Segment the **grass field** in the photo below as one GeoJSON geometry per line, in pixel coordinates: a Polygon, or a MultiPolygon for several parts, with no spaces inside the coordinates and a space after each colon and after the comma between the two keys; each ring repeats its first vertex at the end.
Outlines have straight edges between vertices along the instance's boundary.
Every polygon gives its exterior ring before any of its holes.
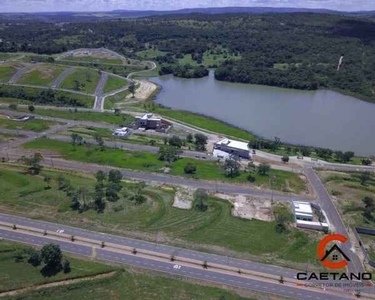
{"type": "Polygon", "coordinates": [[[0,240],[0,260],[1,264],[0,273],[0,291],[5,291],[24,287],[35,284],[45,283],[83,276],[92,275],[115,269],[115,267],[108,266],[94,262],[81,260],[69,257],[71,264],[71,272],[66,274],[62,272],[50,277],[41,275],[41,266],[37,267],[34,267],[25,260],[20,262],[15,262],[15,256],[16,252],[26,249],[30,249],[30,247],[15,243],[0,240]]]}
{"type": "Polygon", "coordinates": [[[57,300],[75,299],[90,300],[100,300],[104,299],[113,300],[125,299],[138,300],[190,300],[194,299],[217,300],[245,300],[245,298],[238,296],[233,292],[226,291],[219,288],[205,286],[195,283],[195,284],[177,280],[171,277],[150,274],[150,272],[125,270],[119,271],[116,276],[111,278],[61,287],[53,288],[46,290],[31,292],[21,297],[25,300],[48,300],[52,299],[57,300]]]}
{"type": "Polygon", "coordinates": [[[13,53],[0,53],[0,60],[5,60],[5,61],[11,58],[13,58],[19,56],[19,54],[13,53]]]}
{"type": "Polygon", "coordinates": [[[125,80],[121,78],[113,76],[109,76],[104,88],[103,92],[106,93],[120,89],[128,85],[128,82],[125,80]]]}
{"type": "Polygon", "coordinates": [[[8,82],[12,76],[12,75],[16,73],[17,69],[15,67],[11,66],[1,66],[0,64],[0,82],[8,82]]]}
{"type": "MultiPolygon", "coordinates": [[[[38,139],[22,145],[25,149],[32,149],[51,150],[60,153],[65,159],[107,165],[135,170],[149,171],[154,172],[164,172],[165,168],[165,163],[159,160],[157,154],[146,152],[140,152],[123,150],[111,148],[106,148],[105,151],[101,151],[94,146],[89,148],[84,146],[73,147],[70,143],[46,139],[38,139]]],[[[248,173],[242,172],[239,176],[232,178],[226,176],[220,166],[216,161],[207,161],[188,158],[181,158],[171,164],[169,175],[185,176],[184,168],[187,163],[192,163],[198,168],[194,178],[208,180],[217,180],[231,182],[247,183],[247,177],[248,173]]],[[[298,175],[290,172],[275,170],[271,170],[269,174],[271,176],[275,176],[275,181],[273,185],[273,189],[298,193],[305,189],[305,185],[298,175]]],[[[257,173],[255,175],[255,185],[266,188],[270,188],[270,176],[261,176],[257,173]]]]}
{"type": "Polygon", "coordinates": [[[196,114],[185,111],[173,110],[155,106],[154,112],[166,117],[197,127],[201,129],[210,131],[225,135],[231,137],[239,138],[248,141],[254,139],[255,137],[254,135],[244,130],[237,128],[215,119],[201,115],[196,114]]]}
{"type": "Polygon", "coordinates": [[[110,96],[105,99],[104,108],[107,109],[112,109],[116,108],[116,104],[120,102],[125,101],[126,96],[127,96],[131,93],[127,90],[122,92],[115,94],[117,95],[110,96]]]}
{"type": "Polygon", "coordinates": [[[62,88],[82,91],[88,93],[94,93],[95,91],[100,78],[100,74],[96,70],[81,68],[79,68],[72,74],[65,79],[62,83],[60,87],[62,88]]]}
{"type": "Polygon", "coordinates": [[[139,58],[148,60],[149,59],[153,59],[159,56],[163,56],[167,54],[168,52],[152,49],[147,49],[149,50],[145,50],[137,52],[136,53],[136,54],[139,58]]]}
{"type": "Polygon", "coordinates": [[[55,123],[55,122],[43,120],[36,119],[25,122],[20,122],[14,121],[7,119],[0,118],[0,126],[1,128],[17,130],[28,130],[32,131],[41,132],[46,130],[51,126],[57,123],[55,123]]]}
{"type": "MultiPolygon", "coordinates": [[[[164,138],[160,136],[154,135],[147,135],[134,133],[126,137],[117,137],[112,135],[113,131],[109,129],[103,128],[97,128],[84,126],[82,127],[72,127],[65,131],[59,133],[61,134],[70,135],[75,132],[85,138],[93,138],[97,135],[101,136],[104,140],[111,140],[116,139],[122,142],[138,144],[143,145],[151,145],[151,140],[154,146],[161,146],[165,145],[164,138]]],[[[181,148],[182,149],[189,150],[190,145],[190,149],[194,149],[194,144],[190,142],[190,144],[186,142],[181,148]]]]}
{"type": "Polygon", "coordinates": [[[66,69],[63,67],[50,64],[40,64],[35,68],[25,73],[20,79],[17,83],[22,84],[38,85],[43,86],[48,86],[52,84],[52,82],[66,69]]]}
{"type": "MultiPolygon", "coordinates": [[[[80,102],[85,107],[92,108],[94,103],[94,97],[86,95],[82,95],[65,91],[58,91],[54,91],[57,97],[62,96],[69,98],[74,99],[80,102]]],[[[47,90],[42,88],[34,87],[24,87],[5,85],[0,86],[0,90],[9,91],[9,92],[16,91],[23,91],[26,95],[34,98],[38,96],[41,92],[47,90]]],[[[1,102],[12,103],[22,104],[26,103],[27,104],[32,103],[32,101],[25,99],[19,99],[6,97],[0,98],[1,102]]],[[[63,105],[64,103],[59,104],[63,105]]]]}
{"type": "MultiPolygon", "coordinates": [[[[3,196],[0,200],[0,206],[11,212],[24,214],[46,220],[68,224],[78,225],[89,229],[120,233],[133,232],[143,232],[153,239],[161,234],[166,236],[170,241],[181,240],[201,246],[205,245],[209,247],[218,246],[239,252],[257,256],[263,259],[281,259],[296,262],[305,262],[315,257],[316,242],[315,235],[309,237],[306,233],[292,228],[288,233],[280,234],[275,231],[275,222],[270,222],[240,219],[231,215],[231,204],[227,201],[211,198],[207,200],[208,210],[202,212],[195,209],[189,210],[184,210],[173,207],[174,191],[155,187],[148,187],[142,192],[148,199],[142,204],[136,205],[127,198],[132,194],[133,183],[123,183],[123,188],[120,194],[120,198],[116,203],[108,202],[104,213],[99,214],[92,210],[87,211],[80,214],[70,209],[70,201],[63,191],[58,190],[57,179],[61,172],[43,171],[41,175],[33,176],[21,173],[19,168],[0,166],[0,192],[3,196]],[[46,173],[52,178],[50,190],[45,189],[46,184],[43,179],[46,173]]],[[[64,175],[76,188],[83,187],[93,190],[95,183],[93,179],[65,173],[64,175]]]]}
{"type": "Polygon", "coordinates": [[[113,124],[120,126],[124,125],[125,126],[131,123],[135,118],[131,116],[126,114],[117,115],[110,113],[104,113],[87,111],[63,110],[49,110],[39,109],[34,112],[42,116],[47,116],[66,119],[69,120],[77,120],[97,122],[101,122],[113,124]]]}
{"type": "Polygon", "coordinates": [[[91,56],[78,56],[74,57],[66,56],[68,57],[64,57],[63,60],[67,61],[86,62],[96,64],[103,64],[101,63],[110,64],[115,64],[122,65],[123,63],[124,62],[120,59],[99,57],[91,56]]]}
{"type": "Polygon", "coordinates": [[[363,214],[364,206],[362,199],[366,196],[374,198],[375,190],[375,175],[371,174],[370,180],[364,185],[360,183],[360,173],[349,173],[325,171],[319,171],[318,173],[328,191],[331,195],[343,218],[345,223],[354,227],[360,227],[375,228],[375,218],[371,220],[366,219],[363,214]]]}

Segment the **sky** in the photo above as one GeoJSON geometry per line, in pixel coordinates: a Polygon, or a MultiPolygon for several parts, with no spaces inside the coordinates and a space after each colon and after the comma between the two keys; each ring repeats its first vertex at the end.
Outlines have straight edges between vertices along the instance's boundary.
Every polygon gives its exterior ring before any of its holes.
{"type": "Polygon", "coordinates": [[[285,7],[308,8],[320,8],[347,11],[370,10],[375,10],[375,0],[0,0],[0,12],[34,12],[57,11],[106,11],[118,9],[135,10],[170,10],[186,8],[209,7],[216,7],[239,6],[250,7],[254,6],[271,7],[285,7]]]}

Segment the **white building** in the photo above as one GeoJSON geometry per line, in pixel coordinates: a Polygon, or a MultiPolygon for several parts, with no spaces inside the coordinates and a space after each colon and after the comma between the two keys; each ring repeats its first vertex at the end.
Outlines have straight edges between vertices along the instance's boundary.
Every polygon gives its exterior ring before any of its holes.
{"type": "Polygon", "coordinates": [[[116,129],[114,133],[111,135],[115,136],[124,137],[130,134],[130,130],[126,127],[122,127],[124,128],[116,129]]]}
{"type": "Polygon", "coordinates": [[[297,220],[309,221],[313,221],[313,212],[310,203],[306,202],[293,201],[293,209],[295,216],[297,220]]]}
{"type": "Polygon", "coordinates": [[[215,150],[219,150],[229,154],[238,156],[243,158],[250,159],[251,157],[249,148],[247,143],[228,139],[224,139],[215,143],[215,150]]]}

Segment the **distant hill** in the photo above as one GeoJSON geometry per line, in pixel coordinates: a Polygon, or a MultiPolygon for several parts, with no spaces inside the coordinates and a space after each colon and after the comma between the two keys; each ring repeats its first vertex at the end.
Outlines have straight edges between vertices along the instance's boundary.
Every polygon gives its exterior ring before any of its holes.
{"type": "Polygon", "coordinates": [[[271,7],[218,7],[216,8],[191,8],[185,9],[164,11],[148,10],[116,10],[104,12],[52,12],[30,13],[0,13],[0,19],[3,19],[17,21],[35,19],[52,22],[82,21],[114,19],[121,18],[134,18],[169,15],[204,14],[244,13],[255,14],[278,13],[317,13],[330,14],[375,16],[375,11],[344,12],[340,11],[324,9],[293,8],[271,7]]]}

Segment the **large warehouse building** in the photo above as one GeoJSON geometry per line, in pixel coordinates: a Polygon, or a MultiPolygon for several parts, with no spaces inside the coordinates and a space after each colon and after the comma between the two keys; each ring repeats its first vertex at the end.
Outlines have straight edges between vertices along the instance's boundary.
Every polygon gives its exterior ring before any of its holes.
{"type": "Polygon", "coordinates": [[[250,159],[251,157],[249,148],[247,143],[228,139],[224,139],[215,143],[215,149],[222,151],[231,155],[235,155],[243,158],[250,159]]]}

